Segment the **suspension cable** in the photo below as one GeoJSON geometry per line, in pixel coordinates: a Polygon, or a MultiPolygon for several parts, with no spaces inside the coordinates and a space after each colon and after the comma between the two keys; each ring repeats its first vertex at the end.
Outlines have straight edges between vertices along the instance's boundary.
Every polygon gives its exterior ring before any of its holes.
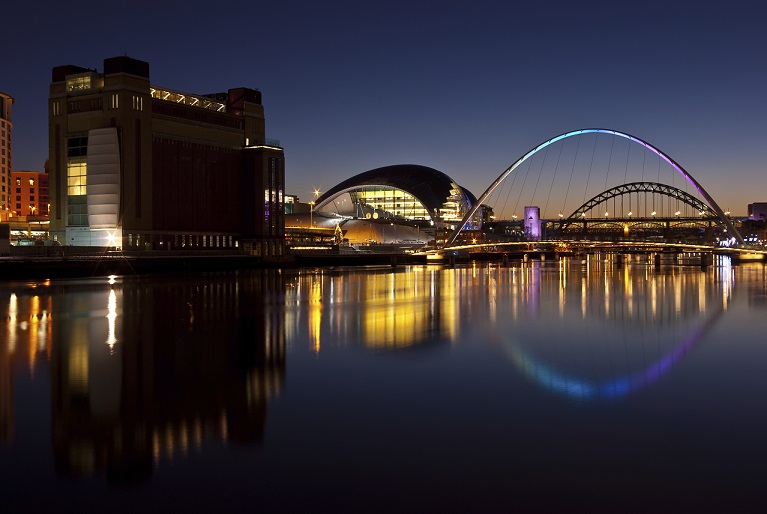
{"type": "MultiPolygon", "coordinates": [[[[523,193],[532,163],[532,156],[529,161],[531,165],[529,165],[523,181],[522,188],[521,186],[520,191],[513,213],[516,214],[519,202],[523,193]]],[[[547,146],[545,153],[549,152],[548,151],[548,148],[547,146]]],[[[545,161],[545,156],[544,159],[545,161]]]]}
{"type": "MultiPolygon", "coordinates": [[[[590,180],[590,176],[592,171],[595,154],[596,149],[599,136],[599,133],[595,133],[595,139],[594,146],[592,152],[591,160],[585,188],[584,193],[582,204],[586,203],[588,188],[590,180]]],[[[563,211],[565,207],[563,204],[563,211]]],[[[572,179],[572,173],[571,176],[572,179]]],[[[569,190],[569,185],[568,188],[569,190]]]]}
{"type": "Polygon", "coordinates": [[[610,170],[614,144],[615,140],[615,137],[612,137],[611,140],[610,155],[609,157],[607,171],[605,180],[605,184],[603,190],[607,190],[608,179],[610,170]]]}
{"type": "MultiPolygon", "coordinates": [[[[560,162],[563,149],[564,145],[564,141],[560,143],[560,149],[558,154],[557,161],[555,168],[554,174],[551,181],[550,188],[544,208],[543,212],[543,216],[545,219],[551,194],[554,184],[556,176],[558,172],[558,167],[560,162]]],[[[581,135],[576,139],[579,145],[581,135]]],[[[577,156],[577,149],[576,151],[576,158],[577,156]]]]}
{"type": "Polygon", "coordinates": [[[577,141],[576,151],[574,157],[567,189],[565,195],[562,208],[560,211],[560,215],[564,211],[569,194],[569,190],[571,186],[572,178],[574,173],[574,169],[579,151],[580,141],[583,136],[579,134],[577,141]]]}
{"type": "Polygon", "coordinates": [[[534,205],[535,203],[535,199],[538,187],[544,166],[550,146],[547,146],[545,151],[543,160],[539,171],[538,176],[536,183],[530,203],[530,205],[534,205]]]}

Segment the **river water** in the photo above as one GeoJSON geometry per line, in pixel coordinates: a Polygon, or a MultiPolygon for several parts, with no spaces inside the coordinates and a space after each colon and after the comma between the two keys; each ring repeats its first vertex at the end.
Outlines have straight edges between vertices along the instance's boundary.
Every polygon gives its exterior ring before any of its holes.
{"type": "Polygon", "coordinates": [[[166,275],[0,284],[0,512],[167,511],[342,512],[761,511],[767,474],[767,272],[762,264],[732,266],[725,258],[708,267],[665,265],[657,267],[633,260],[622,266],[597,259],[449,267],[436,266],[258,271],[197,275],[166,275]]]}

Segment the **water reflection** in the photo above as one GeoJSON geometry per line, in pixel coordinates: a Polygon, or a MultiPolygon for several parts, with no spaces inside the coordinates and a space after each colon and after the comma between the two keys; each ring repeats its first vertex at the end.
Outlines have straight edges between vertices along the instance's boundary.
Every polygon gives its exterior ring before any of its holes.
{"type": "Polygon", "coordinates": [[[371,269],[363,273],[353,273],[349,271],[321,270],[300,273],[291,280],[285,297],[286,309],[287,343],[292,344],[303,332],[303,324],[308,327],[309,346],[318,354],[322,348],[321,341],[329,337],[336,344],[360,344],[370,349],[381,350],[399,349],[430,343],[454,341],[458,334],[459,306],[455,301],[456,293],[455,275],[442,273],[439,268],[415,267],[407,273],[395,272],[390,269],[371,269]]]}
{"type": "MultiPolygon", "coordinates": [[[[562,260],[556,262],[450,268],[427,266],[399,269],[271,271],[184,277],[161,277],[2,285],[0,290],[0,416],[0,440],[11,446],[19,432],[14,374],[50,374],[50,403],[51,421],[52,460],[59,475],[106,475],[111,483],[131,483],[148,479],[158,470],[222,444],[277,444],[265,437],[268,407],[281,396],[280,407],[290,420],[306,420],[307,403],[296,400],[310,388],[337,393],[345,374],[356,375],[362,401],[354,408],[338,407],[338,424],[356,427],[361,442],[378,433],[363,422],[384,405],[417,405],[406,413],[418,421],[398,420],[398,427],[424,427],[423,410],[435,406],[434,425],[447,418],[465,430],[473,429],[471,417],[448,418],[455,411],[472,412],[479,419],[496,420],[498,406],[514,395],[526,395],[554,412],[562,407],[604,399],[609,407],[660,386],[710,341],[709,335],[736,313],[735,300],[745,292],[748,306],[767,307],[765,267],[731,267],[726,261],[706,271],[691,267],[616,266],[599,260],[562,260]],[[293,369],[312,374],[313,382],[297,379],[289,402],[283,395],[288,357],[300,361],[293,369]],[[380,359],[385,353],[409,357],[415,347],[438,371],[402,366],[403,359],[380,359]],[[366,366],[376,368],[388,386],[405,375],[401,390],[366,381],[366,366]],[[482,392],[502,398],[473,396],[488,367],[495,368],[494,383],[482,392]],[[406,373],[430,373],[431,392],[417,389],[425,381],[406,373]],[[325,369],[321,358],[342,356],[341,364],[325,369]],[[368,394],[380,404],[366,405],[368,394]],[[413,398],[433,394],[421,403],[413,398]]],[[[476,454],[477,437],[467,442],[447,428],[443,437],[465,455],[476,454]]],[[[330,447],[346,445],[335,425],[324,433],[330,447]]],[[[515,419],[507,426],[540,428],[530,416],[526,426],[515,419]]],[[[517,427],[519,438],[532,436],[517,427]]]]}
{"type": "Polygon", "coordinates": [[[546,389],[580,400],[615,399],[652,384],[681,362],[707,334],[730,305],[734,272],[728,261],[707,273],[693,268],[667,268],[662,271],[649,266],[620,267],[563,260],[558,262],[558,276],[553,276],[553,269],[534,264],[526,269],[506,271],[499,269],[489,272],[496,283],[496,303],[506,294],[510,299],[512,316],[489,325],[487,336],[503,347],[511,362],[527,377],[546,389]],[[519,297],[527,304],[520,322],[519,297]]]}
{"type": "Polygon", "coordinates": [[[63,474],[89,474],[100,469],[116,482],[132,481],[150,476],[154,465],[201,447],[205,441],[260,442],[263,436],[267,402],[280,392],[285,366],[283,313],[281,305],[274,305],[273,296],[285,288],[281,274],[252,274],[245,278],[232,275],[191,282],[186,279],[142,279],[125,286],[117,280],[37,287],[17,286],[6,292],[6,332],[0,352],[0,423],[2,438],[12,440],[14,421],[13,362],[26,352],[32,369],[37,358],[50,360],[52,431],[56,470],[63,474]]]}

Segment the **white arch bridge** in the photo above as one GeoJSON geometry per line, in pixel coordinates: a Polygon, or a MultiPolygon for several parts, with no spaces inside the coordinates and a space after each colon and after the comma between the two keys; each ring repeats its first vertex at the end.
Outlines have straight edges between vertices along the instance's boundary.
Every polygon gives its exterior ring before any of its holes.
{"type": "MultiPolygon", "coordinates": [[[[445,247],[456,249],[456,241],[461,233],[475,218],[480,208],[495,190],[509,177],[515,177],[526,162],[529,173],[533,158],[541,152],[545,152],[543,159],[544,164],[550,147],[556,143],[587,134],[603,134],[629,141],[629,154],[631,149],[631,144],[638,145],[646,152],[657,156],[659,177],[661,161],[665,162],[673,170],[672,174],[681,175],[686,183],[692,186],[701,198],[700,199],[674,186],[655,181],[643,180],[623,183],[607,189],[583,204],[566,217],[560,212],[560,222],[558,226],[561,231],[576,223],[581,223],[585,227],[589,219],[586,213],[611,200],[615,203],[620,199],[622,207],[627,200],[630,207],[634,195],[644,194],[660,195],[694,209],[694,216],[686,218],[682,215],[683,221],[691,222],[695,220],[712,222],[721,225],[727,233],[739,243],[744,243],[743,238],[730,219],[709,193],[705,189],[692,175],[665,153],[640,138],[616,130],[596,128],[590,128],[568,132],[552,138],[536,146],[518,159],[502,173],[495,180],[473,205],[446,240],[445,247]]],[[[644,220],[633,214],[629,206],[628,219],[635,222],[643,221],[647,223],[657,222],[654,208],[651,215],[645,207],[644,220]]],[[[674,215],[666,216],[667,219],[680,218],[680,213],[677,209],[674,215]]],[[[558,167],[562,154],[562,142],[556,162],[558,167]]],[[[573,180],[574,161],[567,190],[573,180]]],[[[591,221],[605,221],[601,218],[592,216],[591,221]]],[[[613,160],[612,142],[610,149],[610,161],[613,160]]],[[[591,161],[592,166],[595,159],[592,152],[591,161]]],[[[645,164],[643,159],[642,166],[643,177],[645,164]]],[[[626,167],[628,171],[628,154],[626,167]]],[[[606,172],[609,174],[609,163],[606,172]]],[[[597,144],[595,140],[594,153],[597,144]]]]}

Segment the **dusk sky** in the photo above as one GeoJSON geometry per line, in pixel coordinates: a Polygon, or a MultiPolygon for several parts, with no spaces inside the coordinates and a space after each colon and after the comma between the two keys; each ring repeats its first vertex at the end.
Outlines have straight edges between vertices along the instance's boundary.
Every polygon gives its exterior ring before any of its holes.
{"type": "Polygon", "coordinates": [[[0,78],[0,90],[14,96],[14,170],[42,170],[47,154],[47,99],[52,66],[71,64],[103,71],[103,59],[124,54],[150,63],[150,81],[155,85],[195,94],[212,93],[243,86],[262,90],[268,138],[279,139],[285,149],[287,192],[309,201],[313,187],[324,191],[352,175],[381,166],[411,162],[439,169],[479,196],[495,178],[526,151],[557,134],[581,128],[602,127],[630,133],[658,147],[682,165],[723,205],[742,216],[748,203],[767,201],[767,8],[754,1],[707,2],[288,2],[70,2],[49,10],[39,3],[13,1],[3,7],[4,61],[0,78]]]}

